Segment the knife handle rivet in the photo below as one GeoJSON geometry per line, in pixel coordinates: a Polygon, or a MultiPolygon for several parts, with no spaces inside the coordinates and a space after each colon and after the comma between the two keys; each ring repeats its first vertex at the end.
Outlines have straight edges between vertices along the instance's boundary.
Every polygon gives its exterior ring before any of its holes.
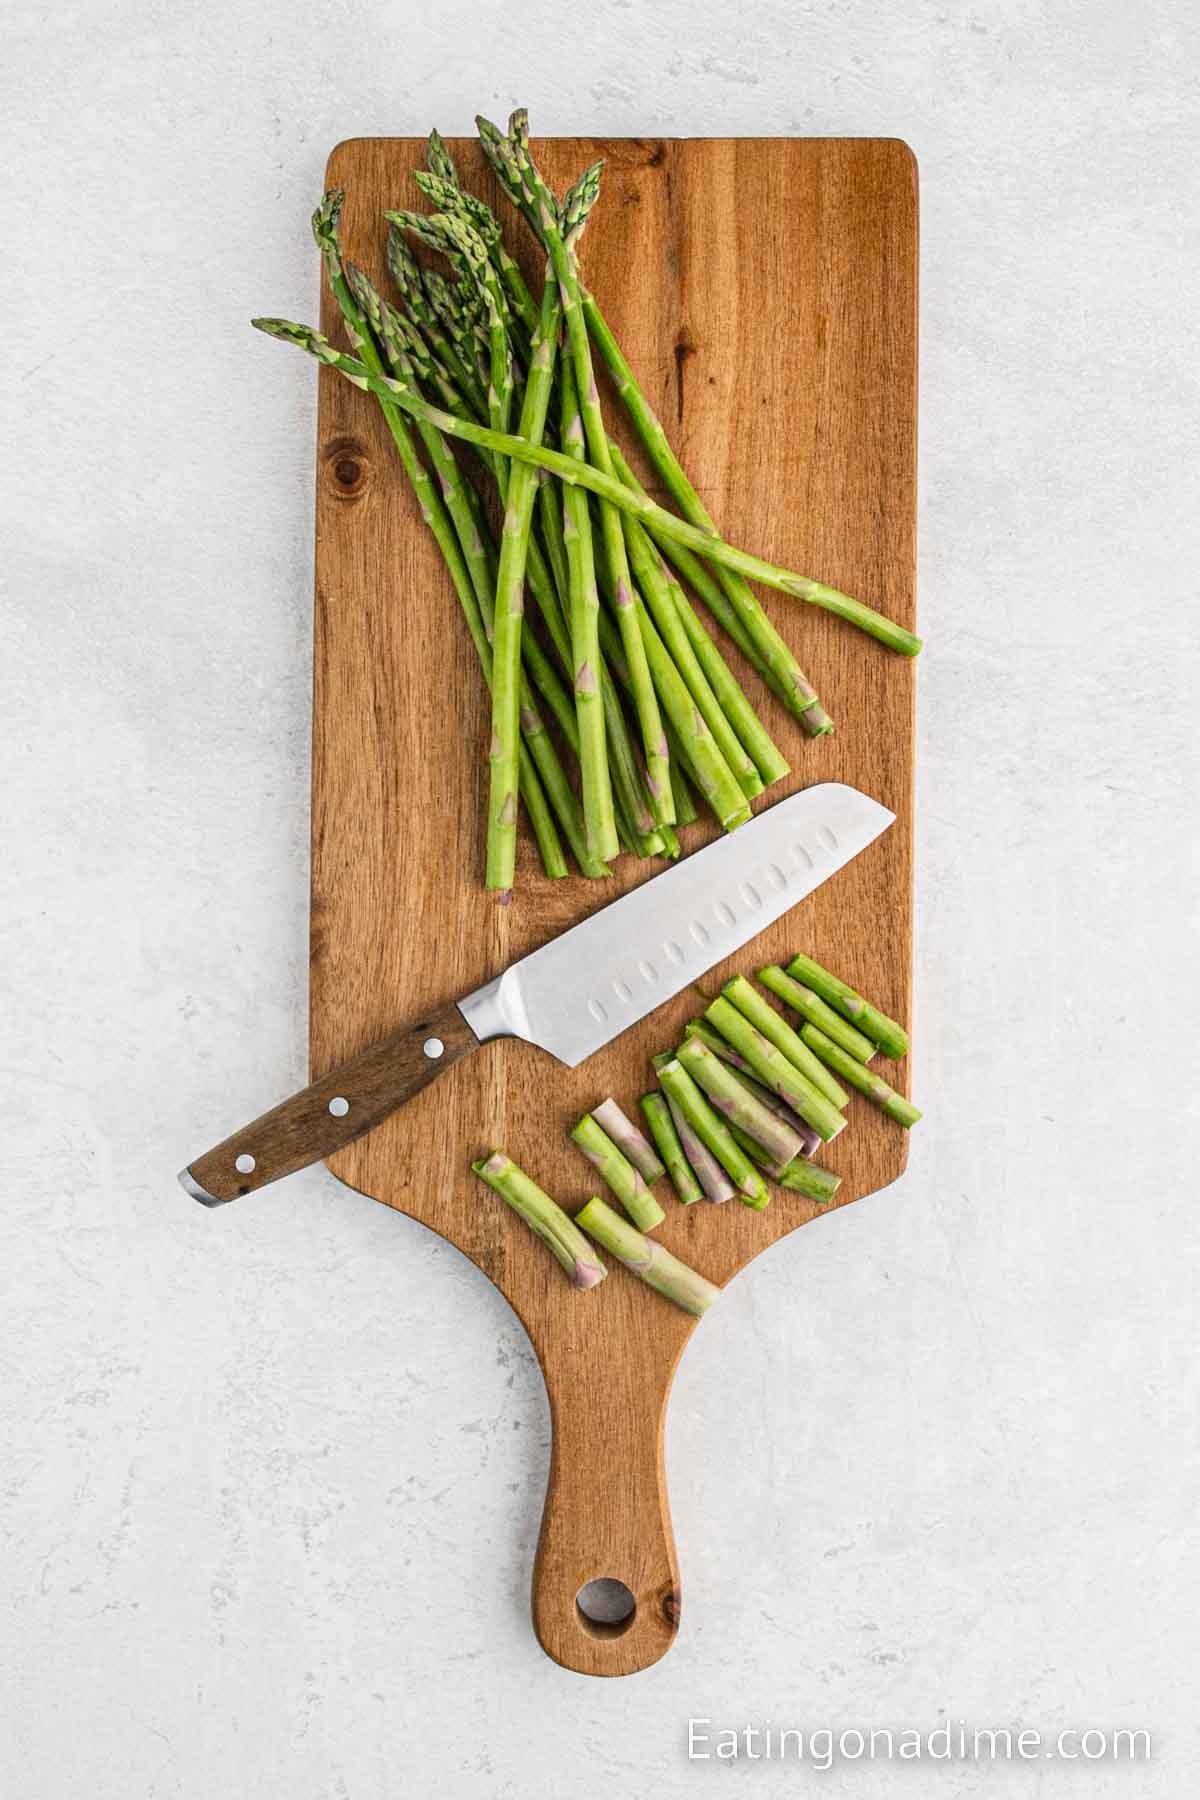
{"type": "Polygon", "coordinates": [[[350,1102],[343,1096],[335,1096],[328,1102],[328,1110],[331,1115],[338,1118],[346,1116],[350,1109],[350,1102]]]}
{"type": "Polygon", "coordinates": [[[424,1041],[422,1048],[426,1057],[433,1060],[440,1058],[444,1051],[444,1043],[440,1038],[431,1037],[424,1041]]]}
{"type": "Polygon", "coordinates": [[[253,1173],[256,1167],[256,1159],[248,1153],[241,1153],[235,1160],[235,1168],[238,1173],[243,1174],[253,1173]]]}

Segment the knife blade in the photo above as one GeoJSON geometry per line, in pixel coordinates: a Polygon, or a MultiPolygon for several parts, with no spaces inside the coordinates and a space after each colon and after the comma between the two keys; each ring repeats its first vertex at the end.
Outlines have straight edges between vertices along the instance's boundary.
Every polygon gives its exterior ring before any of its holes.
{"type": "Polygon", "coordinates": [[[223,1204],[336,1152],[380,1122],[461,1058],[496,1037],[518,1036],[573,1068],[757,936],[876,839],[895,819],[887,808],[845,783],[824,783],[801,791],[657,876],[521,959],[483,987],[394,1033],[218,1145],[182,1171],[178,1179],[191,1196],[208,1207],[223,1204]]]}

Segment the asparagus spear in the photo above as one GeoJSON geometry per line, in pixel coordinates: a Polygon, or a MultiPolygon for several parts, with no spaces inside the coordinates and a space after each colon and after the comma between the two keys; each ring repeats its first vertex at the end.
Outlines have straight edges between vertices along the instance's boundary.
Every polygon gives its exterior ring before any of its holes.
{"type": "Polygon", "coordinates": [[[661,1244],[644,1236],[598,1197],[592,1197],[577,1214],[577,1222],[621,1263],[662,1296],[695,1316],[702,1316],[719,1292],[718,1288],[692,1268],[675,1257],[661,1244]]]}
{"type": "Polygon", "coordinates": [[[662,1094],[652,1092],[642,1096],[640,1105],[655,1144],[681,1203],[688,1205],[702,1199],[704,1191],[687,1158],[667,1100],[662,1094]]]}
{"type": "Polygon", "coordinates": [[[416,171],[413,179],[441,213],[460,213],[472,226],[486,246],[491,261],[504,284],[509,301],[528,334],[532,334],[536,323],[537,309],[517,265],[506,249],[499,224],[491,208],[461,187],[456,176],[448,176],[443,168],[432,169],[428,172],[416,171]]]}
{"type": "MultiPolygon", "coordinates": [[[[695,704],[682,677],[650,616],[637,586],[630,588],[630,610],[640,632],[652,680],[668,721],[674,728],[690,774],[722,826],[729,831],[748,821],[751,810],[741,787],[722,755],[715,738],[699,708],[695,704]]],[[[618,610],[620,606],[620,586],[616,590],[618,610]]]]}
{"type": "Polygon", "coordinates": [[[675,1058],[660,1067],[659,1077],[665,1091],[691,1126],[696,1135],[721,1164],[734,1183],[743,1202],[759,1210],[768,1203],[769,1196],[760,1175],[732,1136],[725,1122],[713,1108],[686,1068],[675,1058]]]}
{"type": "Polygon", "coordinates": [[[909,1047],[908,1037],[901,1026],[876,1009],[844,982],[830,973],[808,956],[798,953],[787,966],[787,974],[810,988],[874,1042],[888,1058],[897,1059],[905,1055],[909,1047]]]}
{"type": "Polygon", "coordinates": [[[572,1219],[503,1152],[496,1150],[486,1159],[471,1163],[473,1171],[517,1213],[548,1246],[577,1289],[592,1288],[605,1278],[607,1268],[572,1219]]]}
{"type": "MultiPolygon", "coordinates": [[[[590,462],[615,485],[608,440],[593,372],[587,331],[580,308],[578,267],[572,235],[563,231],[558,206],[530,156],[522,114],[517,113],[510,134],[515,159],[529,203],[536,209],[541,225],[541,235],[562,294],[563,315],[590,462]]],[[[674,813],[669,777],[669,759],[658,703],[634,611],[633,588],[619,515],[612,505],[601,505],[601,527],[616,586],[618,620],[632,684],[655,822],[672,824],[674,813]]],[[[584,175],[598,193],[601,164],[596,165],[584,175]]]]}
{"type": "MultiPolygon", "coordinates": [[[[765,783],[770,783],[789,773],[789,764],[773,741],[676,578],[676,571],[689,583],[739,649],[781,701],[796,713],[810,736],[832,729],[832,723],[815,700],[807,705],[790,673],[791,654],[783,640],[760,626],[756,634],[763,649],[759,650],[716,578],[694,553],[664,537],[652,526],[646,530],[662,560],[680,619],[713,689],[765,783]]],[[[611,445],[614,467],[623,484],[644,497],[645,491],[615,441],[611,445]]]]}
{"type": "MultiPolygon", "coordinates": [[[[448,513],[419,457],[407,423],[396,408],[381,400],[381,409],[424,518],[442,551],[490,689],[493,676],[491,651],[470,578],[448,513]]],[[[338,228],[344,196],[340,190],[327,191],[313,217],[313,231],[348,333],[367,366],[383,370],[382,359],[347,279],[338,228]]],[[[519,762],[519,779],[546,876],[562,879],[568,870],[532,757],[532,751],[523,752],[519,762]]],[[[540,737],[552,749],[533,708],[526,722],[526,741],[540,737]]]]}
{"type": "MultiPolygon", "coordinates": [[[[596,343],[639,434],[684,518],[715,535],[715,526],[672,451],[664,431],[649,404],[592,294],[580,291],[587,328],[596,343]]],[[[750,572],[723,567],[717,573],[731,610],[762,657],[780,696],[813,736],[832,729],[832,724],[784,641],[780,638],[741,576],[750,572]]],[[[541,221],[523,186],[514,143],[483,117],[476,121],[485,154],[505,191],[525,215],[536,236],[541,236],[541,221]]],[[[525,116],[514,115],[520,133],[525,116]]],[[[916,641],[908,654],[915,654],[920,645],[916,641]]]]}
{"type": "MultiPolygon", "coordinates": [[[[583,802],[589,843],[596,855],[609,856],[616,854],[616,832],[607,749],[607,734],[600,678],[599,609],[588,498],[582,490],[568,487],[562,490],[564,540],[568,565],[572,676],[579,736],[583,802]]],[[[573,372],[565,362],[560,371],[561,421],[560,437],[565,453],[581,459],[586,456],[573,372]]]]}
{"type": "Polygon", "coordinates": [[[569,1134],[640,1229],[651,1230],[666,1217],[663,1209],[648,1189],[643,1177],[591,1115],[585,1114],[569,1134]]]}
{"type": "Polygon", "coordinates": [[[448,369],[470,408],[486,417],[486,397],[475,372],[473,359],[468,363],[427,302],[423,273],[409,249],[403,230],[393,222],[388,229],[386,252],[389,270],[414,322],[441,363],[448,369]]]}
{"type": "Polygon", "coordinates": [[[891,1117],[908,1129],[923,1116],[909,1100],[891,1088],[887,1082],[853,1058],[816,1027],[806,1023],[802,1028],[801,1034],[806,1044],[825,1062],[861,1093],[870,1099],[891,1117]]]}
{"type": "MultiPolygon", "coordinates": [[[[493,637],[496,564],[489,529],[473,489],[466,482],[444,437],[423,423],[418,428],[466,562],[489,644],[493,637]]],[[[604,862],[589,853],[580,807],[522,673],[520,678],[519,715],[522,735],[582,872],[590,878],[604,878],[611,873],[604,862]]],[[[382,346],[389,365],[404,376],[414,373],[409,351],[416,335],[380,295],[362,271],[347,263],[345,270],[347,282],[373,335],[382,346]]],[[[541,654],[532,638],[527,649],[534,662],[541,654]]],[[[485,663],[491,687],[491,650],[485,663]]]]}
{"type": "Polygon", "coordinates": [[[845,1128],[846,1120],[825,1094],[811,1084],[788,1058],[726,999],[721,995],[706,1010],[705,1017],[748,1062],[756,1075],[828,1143],[845,1128]]]}
{"type": "MultiPolygon", "coordinates": [[[[528,464],[515,467],[509,480],[496,585],[493,707],[486,885],[506,896],[511,892],[515,854],[515,746],[518,723],[519,675],[526,557],[537,477],[528,464]]],[[[559,291],[548,273],[522,406],[521,421],[522,435],[531,441],[540,441],[550,398],[560,313],[559,291]]]]}
{"type": "Polygon", "coordinates": [[[698,1038],[690,1037],[682,1044],[677,1053],[679,1061],[706,1094],[714,1107],[730,1125],[737,1125],[768,1153],[773,1164],[782,1167],[802,1153],[802,1139],[745,1086],[736,1072],[718,1058],[698,1038]]]}
{"type": "Polygon", "coordinates": [[[722,993],[752,1025],[791,1061],[798,1070],[839,1109],[844,1108],[849,1097],[845,1090],[834,1080],[825,1066],[807,1047],[781,1016],[742,976],[736,976],[724,985],[722,993]]]}
{"type": "Polygon", "coordinates": [[[647,1183],[651,1185],[665,1173],[664,1165],[645,1136],[627,1116],[613,1098],[609,1097],[591,1111],[593,1118],[647,1183]]]}
{"type": "Polygon", "coordinates": [[[859,1062],[867,1064],[875,1053],[876,1045],[831,1008],[811,989],[795,981],[776,965],[768,965],[758,971],[758,979],[765,987],[825,1034],[859,1062]]]}
{"type": "MultiPolygon", "coordinates": [[[[683,518],[716,536],[715,524],[670,447],[666,434],[649,404],[592,294],[582,296],[587,329],[596,343],[649,456],[683,518]]],[[[778,680],[785,702],[813,735],[828,728],[828,722],[817,696],[795,658],[766,615],[741,572],[718,565],[717,576],[733,610],[778,680]]]]}
{"type": "Polygon", "coordinates": [[[631,571],[650,614],[675,667],[691,697],[693,706],[704,720],[725,764],[746,797],[751,799],[764,790],[755,765],[722,708],[695,653],[676,606],[672,583],[662,560],[640,522],[628,518],[623,521],[631,571]]]}
{"type": "Polygon", "coordinates": [[[639,518],[650,528],[657,527],[663,536],[699,551],[704,557],[813,604],[844,619],[900,654],[914,657],[921,649],[921,640],[873,608],[826,585],[777,566],[700,530],[588,463],[582,463],[520,437],[501,433],[428,403],[407,383],[375,373],[358,359],[340,354],[315,328],[276,318],[256,318],[250,323],[267,334],[305,350],[327,365],[336,368],[361,389],[391,400],[411,416],[423,418],[443,432],[522,463],[545,469],[565,483],[583,486],[613,507],[639,518]]]}

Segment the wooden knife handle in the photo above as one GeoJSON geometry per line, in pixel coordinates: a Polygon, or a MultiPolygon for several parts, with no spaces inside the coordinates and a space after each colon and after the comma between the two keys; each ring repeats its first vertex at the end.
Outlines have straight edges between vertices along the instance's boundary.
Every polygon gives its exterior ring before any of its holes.
{"type": "Polygon", "coordinates": [[[179,1177],[186,1191],[206,1206],[222,1205],[333,1154],[371,1129],[480,1044],[454,1003],[448,1005],[384,1039],[273,1109],[190,1164],[179,1177]]]}

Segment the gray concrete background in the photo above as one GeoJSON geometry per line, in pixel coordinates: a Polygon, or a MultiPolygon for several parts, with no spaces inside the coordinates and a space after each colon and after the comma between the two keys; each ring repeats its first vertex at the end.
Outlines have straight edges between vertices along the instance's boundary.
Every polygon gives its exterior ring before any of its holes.
{"type": "MultiPolygon", "coordinates": [[[[1197,1016],[1197,300],[1200,31],[1184,0],[1094,4],[642,4],[242,5],[20,3],[6,11],[4,143],[9,291],[2,684],[3,1386],[0,1791],[16,1800],[390,1799],[399,1794],[562,1800],[713,1792],[714,1765],[687,1765],[686,1718],[815,1726],[1150,1726],[1150,1768],[846,1766],[819,1778],[825,1794],[1191,1794],[1196,1778],[1197,1449],[1194,1021],[1197,1016]],[[304,1076],[313,379],[246,329],[255,310],[313,314],[317,274],[306,226],[328,148],[344,135],[463,129],[521,100],[539,132],[900,134],[918,153],[923,193],[922,499],[917,1094],[929,1110],[903,1184],[791,1239],[739,1280],[688,1349],[675,1392],[667,1446],[688,1603],[679,1647],[650,1673],[611,1685],[557,1671],[530,1636],[526,1591],[547,1460],[548,1419],[537,1371],[507,1306],[454,1251],[315,1171],[214,1218],[182,1199],[173,1171],[208,1138],[304,1076]]],[[[720,1791],[798,1794],[817,1778],[793,1768],[738,1763],[720,1791]]]]}

